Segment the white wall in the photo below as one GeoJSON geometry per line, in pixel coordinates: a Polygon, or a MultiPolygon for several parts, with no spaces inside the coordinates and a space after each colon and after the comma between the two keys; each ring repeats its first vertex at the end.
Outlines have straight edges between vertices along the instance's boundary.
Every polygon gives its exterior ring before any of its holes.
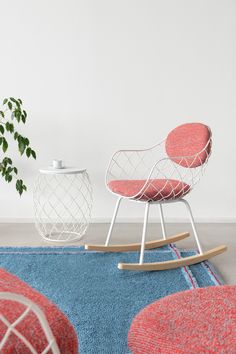
{"type": "MultiPolygon", "coordinates": [[[[38,154],[37,162],[28,163],[27,159],[19,159],[14,149],[13,154],[29,187],[29,192],[20,199],[12,186],[1,182],[0,205],[0,218],[33,218],[32,201],[32,185],[38,168],[47,164],[55,157],[64,159],[69,165],[87,166],[93,182],[95,200],[93,214],[94,218],[110,218],[114,204],[114,197],[107,192],[104,186],[104,171],[111,153],[118,148],[146,147],[154,143],[176,125],[189,121],[202,121],[211,126],[214,136],[214,149],[210,165],[203,180],[190,198],[196,217],[202,220],[236,220],[235,206],[236,192],[235,184],[236,154],[236,2],[232,0],[52,0],[12,0],[1,2],[0,41],[1,45],[0,66],[1,97],[14,96],[22,98],[29,113],[28,123],[22,132],[29,136],[38,154]]],[[[129,205],[121,209],[121,217],[141,216],[144,207],[129,205]]],[[[170,207],[167,215],[184,217],[184,211],[170,207]]]]}

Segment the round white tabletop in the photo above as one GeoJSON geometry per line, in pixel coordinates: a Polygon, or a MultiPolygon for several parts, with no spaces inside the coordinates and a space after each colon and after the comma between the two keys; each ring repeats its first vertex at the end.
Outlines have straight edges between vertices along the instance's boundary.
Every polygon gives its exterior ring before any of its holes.
{"type": "Polygon", "coordinates": [[[38,171],[43,174],[76,174],[83,173],[87,170],[85,169],[84,169],[73,167],[63,167],[59,169],[56,169],[52,167],[49,167],[41,169],[38,171]]]}

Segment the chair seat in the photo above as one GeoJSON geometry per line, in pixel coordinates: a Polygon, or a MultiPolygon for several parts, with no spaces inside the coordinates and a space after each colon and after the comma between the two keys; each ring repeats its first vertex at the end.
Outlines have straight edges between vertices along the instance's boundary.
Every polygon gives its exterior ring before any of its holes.
{"type": "Polygon", "coordinates": [[[149,305],[139,312],[134,319],[130,329],[128,338],[129,348],[133,354],[170,354],[181,354],[190,353],[194,354],[227,353],[236,353],[236,286],[216,286],[214,287],[202,288],[181,292],[168,296],[149,305]]]}
{"type": "Polygon", "coordinates": [[[122,196],[140,200],[145,201],[156,201],[174,199],[180,198],[187,194],[191,187],[187,184],[178,180],[170,179],[151,179],[148,183],[143,190],[142,190],[147,180],[113,180],[108,183],[108,187],[109,187],[111,191],[122,196]]]}

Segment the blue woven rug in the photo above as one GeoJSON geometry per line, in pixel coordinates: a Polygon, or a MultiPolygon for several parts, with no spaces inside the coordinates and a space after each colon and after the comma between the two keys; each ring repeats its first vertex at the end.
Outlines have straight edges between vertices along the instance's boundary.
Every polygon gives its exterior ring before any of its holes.
{"type": "MultiPolygon", "coordinates": [[[[127,346],[127,334],[133,317],[146,305],[160,298],[173,293],[196,287],[203,287],[222,284],[222,281],[208,262],[188,267],[171,270],[155,272],[141,272],[121,271],[117,269],[117,263],[122,262],[138,262],[139,254],[135,252],[121,253],[101,253],[85,251],[78,247],[49,247],[45,248],[0,248],[0,266],[15,274],[54,302],[69,318],[78,333],[80,354],[122,354],[129,353],[127,346]]],[[[179,257],[179,250],[174,246],[168,246],[161,249],[152,250],[145,253],[145,261],[164,261],[170,259],[175,259],[179,257]]],[[[186,251],[181,251],[182,257],[197,253],[193,251],[186,251]]]]}

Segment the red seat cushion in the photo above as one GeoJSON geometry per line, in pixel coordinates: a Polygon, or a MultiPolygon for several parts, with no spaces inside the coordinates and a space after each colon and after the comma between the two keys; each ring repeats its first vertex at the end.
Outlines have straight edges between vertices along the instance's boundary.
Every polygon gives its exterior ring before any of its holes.
{"type": "Polygon", "coordinates": [[[197,354],[212,353],[236,353],[236,286],[221,286],[215,287],[201,288],[178,293],[164,298],[144,308],[134,319],[129,332],[128,339],[129,347],[133,354],[173,354],[177,353],[180,354],[193,353],[197,354]]]}
{"type": "Polygon", "coordinates": [[[188,167],[193,168],[200,166],[205,163],[211,150],[211,132],[208,126],[201,123],[187,123],[177,127],[168,134],[166,141],[166,151],[168,156],[175,162],[184,167],[188,167]],[[175,158],[181,156],[190,157],[197,154],[197,156],[190,158],[180,159],[182,158],[175,158]]]}
{"type": "Polygon", "coordinates": [[[183,182],[176,180],[168,179],[151,179],[148,183],[142,192],[141,191],[147,180],[114,180],[109,182],[108,186],[113,192],[122,196],[129,197],[134,197],[136,199],[148,201],[153,200],[153,201],[164,200],[179,198],[187,194],[190,190],[190,186],[183,182]],[[135,197],[133,196],[138,195],[135,197]]]}
{"type": "MultiPolygon", "coordinates": [[[[44,313],[56,340],[61,353],[78,354],[78,344],[76,332],[67,317],[51,302],[44,296],[32,288],[14,275],[0,268],[0,292],[11,292],[22,295],[29,299],[38,305],[44,313]]],[[[38,353],[41,353],[46,346],[47,342],[40,325],[35,315],[31,312],[23,321],[19,323],[16,327],[27,339],[31,343],[38,353]]],[[[24,311],[25,306],[19,303],[7,300],[0,300],[0,312],[11,324],[24,311]]],[[[11,334],[3,348],[3,354],[10,354],[15,353],[22,354],[26,354],[31,353],[19,339],[13,334],[11,334]]],[[[0,319],[0,343],[6,331],[6,327],[0,319]]]]}

